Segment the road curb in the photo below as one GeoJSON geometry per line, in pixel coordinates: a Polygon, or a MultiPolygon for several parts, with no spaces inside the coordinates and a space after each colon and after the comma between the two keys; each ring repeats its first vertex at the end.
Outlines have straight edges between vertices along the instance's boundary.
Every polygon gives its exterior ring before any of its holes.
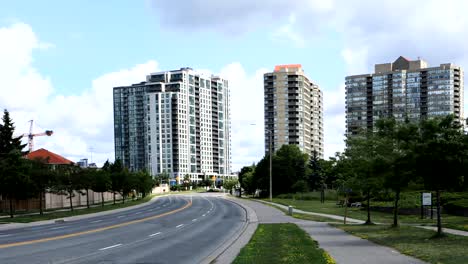
{"type": "Polygon", "coordinates": [[[174,194],[168,194],[166,195],[156,196],[147,202],[139,204],[132,206],[99,212],[74,216],[67,217],[33,222],[27,223],[16,223],[0,224],[0,231],[13,229],[25,227],[29,227],[38,226],[56,223],[57,220],[63,220],[64,222],[84,219],[116,213],[125,211],[142,207],[151,204],[155,202],[160,198],[169,196],[174,194]]]}
{"type": "Polygon", "coordinates": [[[209,264],[218,263],[222,264],[227,263],[232,263],[239,253],[242,248],[248,243],[256,230],[258,226],[258,218],[254,210],[245,204],[241,203],[241,199],[236,198],[232,197],[225,197],[225,199],[238,205],[246,212],[246,221],[240,231],[238,235],[234,236],[227,240],[224,244],[219,247],[209,256],[200,262],[202,264],[209,264]]]}

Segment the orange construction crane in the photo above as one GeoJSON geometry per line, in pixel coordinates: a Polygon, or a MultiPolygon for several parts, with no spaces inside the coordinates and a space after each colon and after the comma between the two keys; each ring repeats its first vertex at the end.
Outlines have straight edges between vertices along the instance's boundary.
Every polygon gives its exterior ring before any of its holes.
{"type": "Polygon", "coordinates": [[[52,130],[46,130],[45,132],[39,133],[33,133],[33,120],[30,120],[30,129],[29,133],[26,133],[21,136],[23,137],[27,137],[28,139],[29,153],[33,151],[34,145],[34,140],[33,142],[34,137],[39,136],[50,136],[54,133],[53,132],[52,130]]]}

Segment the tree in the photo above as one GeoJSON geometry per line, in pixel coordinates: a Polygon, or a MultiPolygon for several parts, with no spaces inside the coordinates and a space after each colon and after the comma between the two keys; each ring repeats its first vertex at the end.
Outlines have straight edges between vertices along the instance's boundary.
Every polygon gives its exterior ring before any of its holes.
{"type": "Polygon", "coordinates": [[[137,192],[142,194],[142,197],[146,197],[147,194],[150,193],[153,187],[153,180],[150,174],[146,171],[140,171],[136,173],[135,178],[136,176],[136,181],[135,188],[137,192]]]}
{"type": "Polygon", "coordinates": [[[238,181],[236,180],[224,180],[223,183],[223,188],[227,190],[229,190],[230,194],[232,194],[232,190],[238,183],[238,181]]]}
{"type": "Polygon", "coordinates": [[[169,184],[169,174],[165,173],[167,172],[162,172],[164,173],[161,173],[155,177],[155,181],[157,186],[159,186],[164,183],[169,184]]]}
{"type": "Polygon", "coordinates": [[[186,190],[188,189],[191,184],[191,181],[190,176],[191,175],[187,174],[185,175],[184,176],[184,177],[182,185],[185,189],[186,190]]]}
{"type": "Polygon", "coordinates": [[[79,189],[79,178],[80,174],[79,171],[79,167],[72,165],[63,165],[56,167],[55,174],[55,183],[52,189],[56,194],[66,195],[69,200],[70,204],[70,210],[72,211],[74,210],[73,203],[73,197],[75,196],[74,191],[79,189]]]}
{"type": "Polygon", "coordinates": [[[32,184],[34,189],[34,193],[38,195],[39,199],[39,205],[40,215],[43,215],[43,203],[44,195],[49,188],[53,186],[54,174],[51,167],[47,164],[48,160],[37,159],[29,161],[29,168],[28,173],[32,184]]]}
{"type": "Polygon", "coordinates": [[[23,159],[22,158],[22,151],[26,144],[21,144],[21,137],[13,137],[15,127],[13,122],[9,115],[9,113],[5,108],[2,120],[2,124],[0,126],[0,193],[5,197],[9,199],[10,217],[13,217],[14,213],[13,202],[18,196],[23,195],[26,190],[29,183],[29,178],[25,173],[26,167],[23,159]]]}
{"type": "MultiPolygon", "coordinates": [[[[254,171],[255,171],[255,164],[254,164],[250,166],[245,166],[242,168],[241,169],[238,175],[238,180],[240,185],[239,196],[240,198],[242,195],[242,189],[246,190],[247,189],[247,185],[246,187],[245,184],[246,183],[249,182],[251,185],[252,181],[250,180],[251,181],[245,181],[245,182],[244,184],[244,179],[248,173],[251,177],[252,176],[254,171]]],[[[251,187],[250,185],[249,187],[251,187]]]]}
{"type": "Polygon", "coordinates": [[[398,215],[400,195],[402,189],[407,187],[410,181],[414,179],[414,161],[415,145],[417,141],[418,127],[414,124],[407,121],[398,124],[393,118],[388,119],[379,119],[376,124],[378,138],[379,136],[381,146],[378,147],[379,150],[376,154],[380,162],[381,167],[377,168],[384,176],[384,186],[391,189],[395,192],[394,205],[393,213],[394,217],[392,226],[398,227],[398,215]]]}
{"type": "Polygon", "coordinates": [[[93,183],[94,169],[90,168],[84,169],[78,168],[76,173],[78,174],[76,180],[77,181],[76,185],[77,191],[78,189],[81,194],[81,190],[84,189],[85,191],[87,208],[90,208],[89,199],[89,190],[92,189],[93,183]]]}
{"type": "Polygon", "coordinates": [[[101,194],[101,204],[103,208],[104,206],[104,192],[107,192],[110,188],[110,181],[109,172],[103,169],[96,171],[94,171],[92,179],[92,185],[91,189],[96,192],[100,192],[101,194]]]}
{"type": "Polygon", "coordinates": [[[302,180],[305,181],[306,179],[306,164],[308,159],[308,155],[302,152],[297,145],[283,145],[275,154],[273,157],[273,194],[289,193],[293,191],[293,185],[302,180]]]}
{"type": "Polygon", "coordinates": [[[353,166],[349,168],[352,172],[353,177],[347,179],[348,184],[352,184],[353,188],[361,190],[365,195],[367,202],[367,217],[366,224],[372,224],[370,209],[370,202],[373,192],[380,190],[383,184],[383,180],[382,173],[376,169],[382,166],[382,161],[377,154],[380,150],[379,147],[383,145],[379,142],[379,138],[372,132],[371,132],[361,134],[348,137],[346,141],[347,145],[345,152],[346,157],[353,166]]]}
{"type": "Polygon", "coordinates": [[[450,115],[443,118],[424,120],[420,123],[419,134],[419,139],[416,147],[417,151],[416,155],[417,169],[418,175],[422,178],[427,189],[434,190],[436,194],[437,220],[437,232],[438,236],[442,235],[440,196],[441,191],[451,189],[463,182],[464,164],[467,159],[467,147],[464,135],[460,125],[456,123],[453,116],[450,115]]]}
{"type": "Polygon", "coordinates": [[[242,178],[242,182],[241,185],[247,194],[254,194],[257,188],[257,185],[255,184],[254,177],[254,172],[256,171],[249,171],[245,173],[242,178]]]}
{"type": "Polygon", "coordinates": [[[312,156],[309,161],[309,176],[308,174],[309,187],[312,189],[319,189],[321,194],[320,199],[321,203],[325,203],[325,175],[323,172],[322,164],[325,163],[319,159],[317,151],[314,150],[312,156]]]}
{"type": "MultiPolygon", "coordinates": [[[[273,162],[272,169],[272,191],[274,195],[285,193],[289,193],[294,191],[293,185],[300,181],[306,181],[306,164],[308,159],[308,155],[303,153],[302,152],[297,145],[283,145],[272,157],[273,162]]],[[[270,165],[269,160],[269,154],[266,154],[258,163],[254,172],[254,182],[256,189],[260,189],[262,191],[262,195],[268,194],[269,190],[270,165]]]]}
{"type": "Polygon", "coordinates": [[[116,202],[116,193],[122,193],[123,186],[124,182],[124,178],[125,178],[123,165],[119,159],[116,159],[114,163],[104,164],[105,168],[109,170],[110,176],[110,189],[113,193],[113,204],[117,203],[116,202]]]}

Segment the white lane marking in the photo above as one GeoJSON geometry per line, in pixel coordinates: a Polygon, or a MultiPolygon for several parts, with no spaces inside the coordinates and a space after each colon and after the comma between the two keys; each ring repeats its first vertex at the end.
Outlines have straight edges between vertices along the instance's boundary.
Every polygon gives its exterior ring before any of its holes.
{"type": "Polygon", "coordinates": [[[151,237],[161,234],[161,232],[159,232],[155,233],[148,236],[151,237]]]}
{"type": "Polygon", "coordinates": [[[178,228],[179,228],[183,226],[185,224],[181,224],[177,226],[175,227],[178,228]]]}
{"type": "Polygon", "coordinates": [[[156,207],[155,209],[160,209],[160,207],[156,207]]]}
{"type": "Polygon", "coordinates": [[[143,212],[136,212],[135,215],[141,214],[143,212]]]}
{"type": "Polygon", "coordinates": [[[99,249],[99,250],[103,251],[101,250],[105,250],[117,247],[123,245],[121,244],[117,244],[115,245],[114,245],[107,247],[99,249]]]}
{"type": "Polygon", "coordinates": [[[166,207],[168,205],[163,205],[163,207],[166,207]]]}
{"type": "Polygon", "coordinates": [[[207,214],[203,214],[202,217],[203,217],[207,214]]]}
{"type": "Polygon", "coordinates": [[[192,222],[198,221],[197,220],[197,219],[193,219],[192,222]]]}
{"type": "Polygon", "coordinates": [[[118,218],[122,218],[126,216],[127,215],[122,215],[120,216],[116,217],[118,218]]]}
{"type": "Polygon", "coordinates": [[[153,209],[148,209],[147,211],[149,212],[155,210],[153,209]]]}
{"type": "Polygon", "coordinates": [[[50,228],[50,230],[54,230],[59,229],[66,228],[66,226],[60,226],[62,227],[58,227],[50,228]]]}
{"type": "Polygon", "coordinates": [[[11,234],[0,234],[0,237],[6,237],[11,236],[11,234]]]}
{"type": "Polygon", "coordinates": [[[96,223],[104,221],[102,220],[96,220],[94,221],[89,222],[91,223],[96,223]]]}

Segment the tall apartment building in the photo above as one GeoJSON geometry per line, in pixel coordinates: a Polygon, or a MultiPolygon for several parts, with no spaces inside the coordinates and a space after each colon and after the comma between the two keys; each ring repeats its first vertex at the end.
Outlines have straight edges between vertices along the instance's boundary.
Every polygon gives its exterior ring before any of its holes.
{"type": "Polygon", "coordinates": [[[459,123],[463,118],[463,69],[450,63],[442,64],[437,67],[428,67],[428,63],[420,59],[412,61],[400,56],[394,63],[375,64],[375,73],[350,76],[346,76],[346,134],[353,135],[364,129],[373,129],[376,121],[380,118],[393,116],[398,121],[403,121],[407,118],[411,121],[418,121],[422,119],[454,114],[459,123]]]}
{"type": "Polygon", "coordinates": [[[317,84],[315,84],[306,77],[301,65],[297,64],[291,65],[280,65],[276,66],[273,72],[264,74],[264,99],[265,145],[265,152],[268,153],[270,141],[272,138],[272,151],[274,152],[280,148],[283,144],[293,144],[298,145],[301,150],[311,156],[315,150],[319,157],[323,158],[324,152],[323,141],[323,95],[317,84]]]}
{"type": "Polygon", "coordinates": [[[219,178],[231,177],[230,111],[230,96],[228,81],[214,76],[209,77],[203,76],[189,68],[182,68],[178,70],[153,73],[146,77],[146,81],[128,86],[114,87],[114,115],[115,157],[123,162],[124,166],[132,170],[139,170],[146,169],[153,175],[168,173],[172,179],[178,179],[179,184],[188,173],[192,181],[196,181],[215,176],[219,178]]]}

